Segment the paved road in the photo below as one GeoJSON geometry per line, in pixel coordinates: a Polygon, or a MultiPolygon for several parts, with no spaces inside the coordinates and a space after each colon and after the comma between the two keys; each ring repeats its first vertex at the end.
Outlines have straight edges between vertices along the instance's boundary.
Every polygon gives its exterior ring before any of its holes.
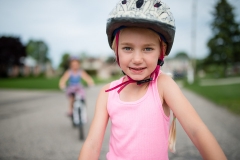
{"type": "MultiPolygon", "coordinates": [[[[72,128],[70,121],[65,115],[67,103],[67,100],[65,96],[62,92],[48,91],[6,90],[0,90],[0,160],[57,160],[72,160],[77,159],[82,143],[78,139],[78,130],[72,128]]],[[[240,160],[240,117],[234,115],[222,108],[217,106],[202,98],[195,95],[190,92],[183,89],[183,91],[186,96],[194,106],[204,121],[215,136],[223,149],[229,160],[240,160]]],[[[177,154],[168,153],[171,160],[196,160],[201,159],[199,154],[179,124],[177,124],[177,154]]],[[[88,114],[91,121],[93,116],[96,97],[101,86],[98,86],[87,90],[88,114]]],[[[105,136],[100,159],[104,160],[108,148],[109,126],[105,136]]],[[[85,129],[88,130],[89,128],[90,121],[89,122],[85,129]]]]}

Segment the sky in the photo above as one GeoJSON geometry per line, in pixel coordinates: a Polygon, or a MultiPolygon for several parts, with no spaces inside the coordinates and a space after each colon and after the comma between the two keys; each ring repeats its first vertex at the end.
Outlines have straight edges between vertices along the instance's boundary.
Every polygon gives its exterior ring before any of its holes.
{"type": "MultiPolygon", "coordinates": [[[[109,14],[118,1],[118,0],[67,0],[0,0],[0,36],[12,36],[19,37],[24,45],[31,39],[36,40],[42,40],[49,46],[49,56],[52,60],[54,67],[57,67],[63,54],[67,52],[73,55],[80,55],[80,53],[85,52],[91,56],[100,57],[108,56],[113,54],[112,50],[109,47],[106,34],[106,22],[109,14]]],[[[194,56],[191,54],[192,8],[193,1],[197,1],[196,20],[196,47],[195,58],[205,58],[208,54],[208,49],[206,45],[207,41],[211,38],[212,34],[210,24],[213,20],[213,16],[211,14],[214,10],[214,6],[218,0],[186,0],[182,1],[178,0],[165,0],[166,4],[170,7],[175,19],[176,27],[176,32],[173,47],[169,56],[173,56],[182,51],[187,52],[190,56],[194,56]]],[[[240,0],[227,0],[235,8],[236,21],[240,22],[240,0]]]]}

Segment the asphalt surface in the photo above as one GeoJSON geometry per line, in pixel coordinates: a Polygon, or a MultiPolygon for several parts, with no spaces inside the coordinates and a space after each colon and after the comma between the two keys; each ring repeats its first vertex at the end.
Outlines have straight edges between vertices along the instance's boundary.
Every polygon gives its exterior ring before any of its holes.
{"type": "MultiPolygon", "coordinates": [[[[73,160],[77,159],[83,142],[78,139],[78,130],[72,127],[70,120],[66,115],[67,107],[67,99],[63,92],[51,91],[8,90],[4,90],[0,89],[0,160],[73,160]]],[[[224,151],[229,160],[240,160],[240,117],[230,113],[221,107],[214,104],[201,97],[186,90],[182,89],[183,93],[187,97],[216,138],[224,151]]],[[[199,153],[178,123],[177,126],[177,144],[176,148],[177,152],[175,154],[169,153],[169,159],[174,160],[197,160],[202,159],[199,153]]],[[[87,94],[88,116],[89,121],[85,127],[86,135],[89,128],[90,123],[93,116],[96,99],[101,86],[97,86],[86,90],[87,94]]],[[[104,160],[108,149],[108,144],[110,132],[108,126],[99,159],[104,160]]]]}

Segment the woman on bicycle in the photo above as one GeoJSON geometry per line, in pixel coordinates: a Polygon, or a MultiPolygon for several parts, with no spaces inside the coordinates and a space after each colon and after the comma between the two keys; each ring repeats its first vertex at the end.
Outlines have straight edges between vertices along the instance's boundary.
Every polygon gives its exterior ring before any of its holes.
{"type": "Polygon", "coordinates": [[[81,95],[83,99],[85,99],[85,95],[84,90],[81,84],[81,81],[82,79],[87,82],[88,86],[90,86],[94,85],[94,81],[93,80],[85,71],[80,68],[80,60],[76,57],[71,57],[70,60],[69,65],[70,69],[66,71],[65,72],[61,78],[59,82],[59,85],[60,89],[66,89],[66,92],[69,98],[69,108],[67,113],[69,117],[70,115],[71,117],[73,110],[74,96],[75,94],[79,94],[81,95]],[[66,84],[67,84],[67,88],[66,88],[66,84]]]}

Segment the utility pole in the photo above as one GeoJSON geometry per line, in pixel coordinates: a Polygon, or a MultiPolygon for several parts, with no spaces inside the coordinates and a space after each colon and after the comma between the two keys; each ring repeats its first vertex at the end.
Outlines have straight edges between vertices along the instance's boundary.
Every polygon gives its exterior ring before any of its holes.
{"type": "Polygon", "coordinates": [[[197,15],[197,0],[193,0],[192,3],[192,25],[191,40],[191,60],[192,68],[191,75],[192,73],[191,77],[192,77],[190,81],[192,81],[189,83],[193,83],[195,79],[196,73],[196,31],[197,15]]]}

